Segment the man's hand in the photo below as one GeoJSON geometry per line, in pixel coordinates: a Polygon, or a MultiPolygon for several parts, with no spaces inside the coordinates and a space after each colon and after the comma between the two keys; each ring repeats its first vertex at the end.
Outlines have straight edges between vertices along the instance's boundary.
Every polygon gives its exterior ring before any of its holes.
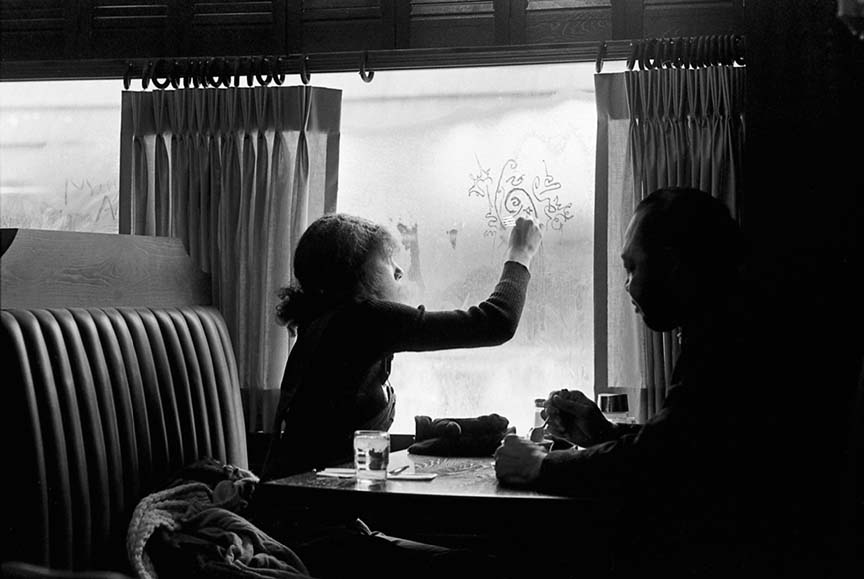
{"type": "Polygon", "coordinates": [[[580,446],[585,447],[591,446],[603,440],[614,425],[607,420],[597,405],[581,392],[564,390],[552,392],[544,405],[542,416],[548,420],[547,431],[554,436],[564,438],[580,446]]]}
{"type": "Polygon", "coordinates": [[[514,434],[510,434],[505,437],[501,445],[495,452],[495,467],[497,478],[503,483],[515,485],[524,485],[535,481],[539,476],[542,462],[547,453],[542,447],[514,434]]]}

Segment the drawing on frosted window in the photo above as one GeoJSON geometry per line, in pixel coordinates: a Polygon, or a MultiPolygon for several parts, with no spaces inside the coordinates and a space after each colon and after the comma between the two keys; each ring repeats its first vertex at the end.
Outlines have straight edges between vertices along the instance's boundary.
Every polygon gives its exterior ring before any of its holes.
{"type": "Polygon", "coordinates": [[[48,189],[44,190],[28,181],[22,181],[23,185],[17,187],[17,181],[3,181],[3,213],[0,217],[0,224],[4,227],[100,232],[116,232],[118,228],[117,205],[119,201],[119,191],[116,184],[112,182],[92,184],[90,180],[85,178],[79,182],[67,178],[64,183],[62,196],[48,189]],[[23,193],[18,193],[15,189],[20,189],[23,193]]]}
{"type": "Polygon", "coordinates": [[[506,161],[498,173],[497,180],[493,179],[490,168],[485,168],[476,154],[475,157],[479,170],[478,174],[469,174],[472,182],[467,195],[487,198],[488,210],[485,216],[487,223],[486,236],[497,236],[505,228],[513,225],[518,218],[523,216],[532,218],[548,229],[561,230],[565,222],[573,218],[572,203],[562,204],[558,195],[553,193],[561,188],[561,184],[549,173],[545,160],[543,164],[543,175],[536,175],[530,182],[530,189],[527,185],[525,172],[520,169],[516,160],[511,158],[506,161]]]}
{"type": "Polygon", "coordinates": [[[452,228],[446,232],[451,246],[455,251],[459,231],[457,228],[452,228]]]}
{"type": "Polygon", "coordinates": [[[415,283],[421,291],[425,289],[422,273],[420,266],[420,255],[418,231],[418,225],[416,222],[410,227],[399,221],[396,227],[399,232],[404,249],[409,252],[410,260],[410,265],[406,275],[407,279],[411,282],[415,283]]]}

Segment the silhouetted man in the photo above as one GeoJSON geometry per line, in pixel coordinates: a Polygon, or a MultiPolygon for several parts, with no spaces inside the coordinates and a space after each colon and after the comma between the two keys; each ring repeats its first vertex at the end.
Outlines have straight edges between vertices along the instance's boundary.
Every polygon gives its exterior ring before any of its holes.
{"type": "MultiPolygon", "coordinates": [[[[652,331],[680,330],[681,350],[663,408],[643,425],[611,424],[592,401],[579,391],[553,391],[545,405],[549,434],[566,439],[579,447],[549,452],[525,439],[509,435],[496,453],[496,474],[503,484],[525,486],[557,494],[594,497],[621,508],[614,535],[613,573],[630,576],[657,571],[664,577],[726,577],[747,559],[747,543],[737,502],[752,468],[747,440],[750,428],[743,388],[748,374],[742,358],[748,353],[740,338],[748,329],[740,325],[739,297],[742,244],[739,229],[722,202],[699,190],[671,188],[655,191],[640,203],[627,229],[622,259],[627,276],[625,287],[637,312],[652,331]]],[[[574,576],[578,574],[578,562],[574,561],[574,576]]]]}

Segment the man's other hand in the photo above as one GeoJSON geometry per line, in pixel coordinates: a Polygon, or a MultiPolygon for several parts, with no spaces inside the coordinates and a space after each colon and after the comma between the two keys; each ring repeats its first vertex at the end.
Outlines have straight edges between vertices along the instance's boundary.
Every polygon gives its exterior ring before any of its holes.
{"type": "Polygon", "coordinates": [[[608,433],[615,427],[604,416],[597,405],[580,391],[571,391],[564,389],[551,393],[544,406],[543,417],[548,420],[547,431],[554,436],[564,438],[577,445],[584,447],[588,447],[603,441],[608,433]]]}
{"type": "Polygon", "coordinates": [[[520,485],[526,485],[536,480],[539,476],[543,459],[546,455],[546,451],[542,447],[514,434],[506,436],[495,453],[495,467],[497,478],[505,484],[520,485]]]}

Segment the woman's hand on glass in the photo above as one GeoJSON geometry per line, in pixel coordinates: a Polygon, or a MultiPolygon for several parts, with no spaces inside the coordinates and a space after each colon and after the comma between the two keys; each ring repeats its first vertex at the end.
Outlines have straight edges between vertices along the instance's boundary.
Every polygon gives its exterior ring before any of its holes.
{"type": "Polygon", "coordinates": [[[542,233],[540,227],[532,220],[521,217],[516,220],[516,222],[510,233],[509,244],[508,260],[522,263],[526,268],[530,266],[530,261],[539,249],[542,239],[542,233]]]}

